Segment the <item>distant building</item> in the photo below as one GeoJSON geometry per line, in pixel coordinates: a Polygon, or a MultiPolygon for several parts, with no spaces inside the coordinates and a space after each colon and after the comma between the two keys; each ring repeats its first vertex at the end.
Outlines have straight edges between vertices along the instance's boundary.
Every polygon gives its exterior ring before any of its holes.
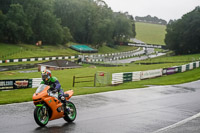
{"type": "Polygon", "coordinates": [[[94,49],[86,45],[71,45],[70,48],[77,51],[81,53],[96,53],[99,51],[96,49],[94,49]]]}
{"type": "Polygon", "coordinates": [[[79,68],[82,66],[80,65],[79,65],[73,62],[66,60],[52,60],[54,61],[50,61],[38,64],[38,70],[39,72],[45,70],[43,69],[56,70],[61,70],[66,69],[79,68]]]}

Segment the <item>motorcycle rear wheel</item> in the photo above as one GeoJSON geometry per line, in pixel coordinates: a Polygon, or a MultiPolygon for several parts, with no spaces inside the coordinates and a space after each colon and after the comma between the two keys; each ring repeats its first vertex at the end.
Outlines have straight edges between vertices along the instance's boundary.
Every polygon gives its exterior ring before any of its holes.
{"type": "Polygon", "coordinates": [[[49,114],[47,110],[46,106],[37,106],[34,111],[34,118],[37,124],[42,127],[46,126],[49,120],[49,114]]]}
{"type": "Polygon", "coordinates": [[[69,123],[74,121],[76,118],[77,113],[75,105],[73,103],[69,101],[68,100],[66,104],[66,108],[70,109],[66,112],[66,113],[64,117],[63,117],[65,121],[69,122],[69,123]]]}

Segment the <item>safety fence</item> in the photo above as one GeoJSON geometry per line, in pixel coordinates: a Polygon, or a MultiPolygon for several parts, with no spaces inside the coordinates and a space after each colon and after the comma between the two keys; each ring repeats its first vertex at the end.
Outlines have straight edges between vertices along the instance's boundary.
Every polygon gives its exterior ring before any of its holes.
{"type": "Polygon", "coordinates": [[[94,83],[94,86],[95,86],[95,75],[92,76],[82,76],[82,77],[73,76],[73,85],[72,86],[75,87],[75,84],[77,84],[77,83],[85,83],[85,82],[91,82],[94,83]],[[79,79],[82,79],[82,80],[79,80],[79,79]],[[78,80],[78,81],[77,80],[78,80]]]}
{"type": "MultiPolygon", "coordinates": [[[[82,77],[78,76],[80,77],[76,76],[73,76],[73,83],[72,87],[75,87],[75,84],[80,83],[90,82],[91,83],[90,86],[93,85],[94,87],[97,86],[103,86],[110,85],[111,80],[110,75],[110,73],[101,71],[96,72],[94,75],[88,76],[80,76],[82,77]]],[[[87,85],[89,85],[88,83],[87,85]]]]}
{"type": "Polygon", "coordinates": [[[200,66],[200,61],[195,61],[197,62],[194,62],[187,64],[179,66],[175,66],[167,68],[158,69],[145,71],[130,72],[120,73],[113,73],[112,76],[112,85],[120,84],[131,81],[137,81],[146,79],[151,78],[159,77],[163,75],[167,75],[183,72],[197,68],[199,68],[200,66]]]}

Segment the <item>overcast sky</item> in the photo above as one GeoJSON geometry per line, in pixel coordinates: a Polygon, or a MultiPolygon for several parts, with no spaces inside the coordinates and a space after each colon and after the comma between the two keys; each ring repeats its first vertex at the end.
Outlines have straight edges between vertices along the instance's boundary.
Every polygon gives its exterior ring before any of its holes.
{"type": "Polygon", "coordinates": [[[108,5],[108,6],[112,8],[113,11],[118,12],[118,11],[127,12],[135,17],[136,16],[140,16],[140,17],[149,15],[158,17],[167,21],[168,21],[171,19],[179,19],[185,14],[193,10],[196,6],[200,6],[200,0],[104,0],[108,5]]]}

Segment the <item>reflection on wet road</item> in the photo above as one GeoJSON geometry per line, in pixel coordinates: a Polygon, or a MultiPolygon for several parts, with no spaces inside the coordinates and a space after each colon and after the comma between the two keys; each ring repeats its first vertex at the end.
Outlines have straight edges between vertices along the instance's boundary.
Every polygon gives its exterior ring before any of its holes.
{"type": "MultiPolygon", "coordinates": [[[[3,133],[10,133],[17,132],[26,133],[30,132],[35,133],[101,133],[149,133],[158,131],[163,128],[167,127],[192,116],[200,112],[199,100],[200,102],[200,89],[199,87],[200,81],[193,82],[181,85],[163,86],[152,86],[148,88],[138,89],[134,89],[101,93],[89,95],[81,96],[75,96],[71,99],[75,104],[77,108],[77,118],[74,123],[67,123],[62,119],[51,121],[47,124],[47,127],[41,128],[35,123],[33,116],[34,105],[30,102],[26,103],[6,105],[0,106],[0,131],[3,133]]],[[[182,131],[182,124],[176,127],[169,130],[168,132],[173,132],[173,130],[178,131],[182,131]]],[[[198,117],[193,120],[188,122],[191,126],[190,122],[200,122],[198,117]]],[[[197,123],[192,123],[193,127],[197,123]]],[[[182,133],[189,130],[185,129],[182,133]]],[[[184,126],[189,128],[190,126],[184,125],[184,126]]],[[[162,132],[167,132],[163,130],[162,132]]]]}

